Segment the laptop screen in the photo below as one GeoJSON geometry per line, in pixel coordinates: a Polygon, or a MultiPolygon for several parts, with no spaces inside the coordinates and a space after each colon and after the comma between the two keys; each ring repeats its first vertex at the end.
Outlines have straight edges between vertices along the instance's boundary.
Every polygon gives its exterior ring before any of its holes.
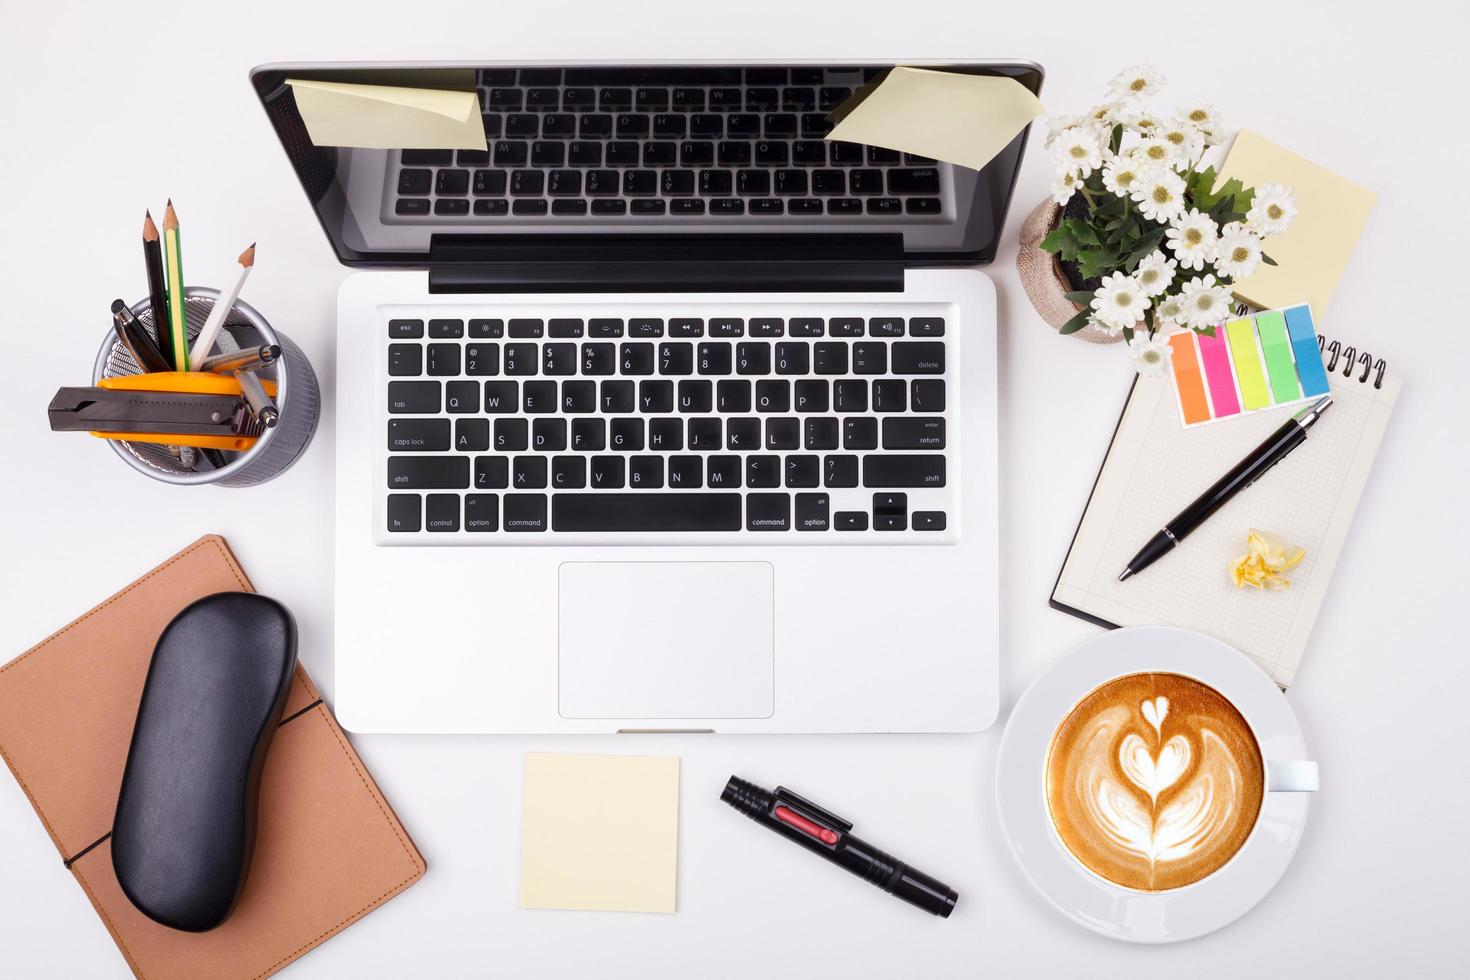
{"type": "MultiPolygon", "coordinates": [[[[829,114],[892,67],[872,64],[573,65],[479,63],[450,65],[271,64],[252,71],[252,82],[339,259],[350,266],[425,267],[436,235],[657,234],[900,234],[907,264],[984,263],[994,258],[1025,144],[1025,130],[980,172],[880,147],[824,140],[833,125],[829,114]]],[[[1009,76],[1039,93],[1041,68],[1017,62],[925,65],[943,70],[1009,76]]]]}

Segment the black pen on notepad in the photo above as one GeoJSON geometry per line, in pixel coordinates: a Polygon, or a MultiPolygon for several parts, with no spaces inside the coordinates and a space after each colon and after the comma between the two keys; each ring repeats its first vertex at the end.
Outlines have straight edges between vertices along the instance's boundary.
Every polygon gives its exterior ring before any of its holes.
{"type": "Polygon", "coordinates": [[[1306,440],[1306,433],[1332,403],[1330,394],[1314,402],[1296,413],[1239,463],[1217,481],[1151,538],[1129,562],[1118,578],[1120,582],[1132,577],[1174,549],[1186,537],[1236,495],[1252,484],[1306,440]]]}

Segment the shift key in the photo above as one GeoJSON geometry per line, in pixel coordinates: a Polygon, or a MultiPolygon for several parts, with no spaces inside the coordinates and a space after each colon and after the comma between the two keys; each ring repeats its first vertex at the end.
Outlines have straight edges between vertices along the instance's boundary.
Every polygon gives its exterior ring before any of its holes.
{"type": "Polygon", "coordinates": [[[388,459],[387,484],[390,489],[406,490],[425,489],[464,489],[470,486],[470,460],[468,456],[395,456],[388,459]]]}
{"type": "Polygon", "coordinates": [[[941,455],[868,455],[863,458],[863,486],[874,488],[942,487],[946,485],[946,458],[941,455]]]}

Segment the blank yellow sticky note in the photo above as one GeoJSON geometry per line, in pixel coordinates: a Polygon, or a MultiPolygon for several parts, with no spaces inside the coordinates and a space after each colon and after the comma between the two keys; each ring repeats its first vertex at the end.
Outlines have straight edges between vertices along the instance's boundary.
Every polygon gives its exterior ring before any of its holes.
{"type": "Polygon", "coordinates": [[[532,753],[526,756],[524,774],[520,904],[526,908],[674,913],[677,863],[679,759],[675,757],[532,753]]]}
{"type": "Polygon", "coordinates": [[[463,91],[293,79],[287,79],[311,141],[318,146],[338,146],[368,148],[485,149],[487,144],[476,90],[463,91]]]}
{"type": "Polygon", "coordinates": [[[1262,264],[1252,276],[1236,281],[1231,288],[1236,295],[1253,306],[1268,309],[1308,304],[1320,322],[1375,203],[1374,193],[1248,130],[1239,131],[1221,171],[1221,180],[1238,177],[1248,188],[1274,182],[1292,187],[1299,212],[1285,233],[1264,241],[1264,251],[1279,264],[1273,267],[1262,264]]]}
{"type": "Polygon", "coordinates": [[[868,144],[916,154],[980,170],[1005,148],[1031,120],[1046,113],[1037,97],[1013,78],[895,67],[880,84],[838,122],[826,139],[868,144]]]}

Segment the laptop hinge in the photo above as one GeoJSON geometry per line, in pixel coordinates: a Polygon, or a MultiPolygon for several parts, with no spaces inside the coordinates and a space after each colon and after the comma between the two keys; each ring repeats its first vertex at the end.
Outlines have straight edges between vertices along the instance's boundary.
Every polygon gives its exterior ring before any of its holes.
{"type": "Polygon", "coordinates": [[[903,237],[899,234],[548,234],[431,236],[428,289],[432,293],[573,293],[602,292],[903,291],[903,237]]]}

